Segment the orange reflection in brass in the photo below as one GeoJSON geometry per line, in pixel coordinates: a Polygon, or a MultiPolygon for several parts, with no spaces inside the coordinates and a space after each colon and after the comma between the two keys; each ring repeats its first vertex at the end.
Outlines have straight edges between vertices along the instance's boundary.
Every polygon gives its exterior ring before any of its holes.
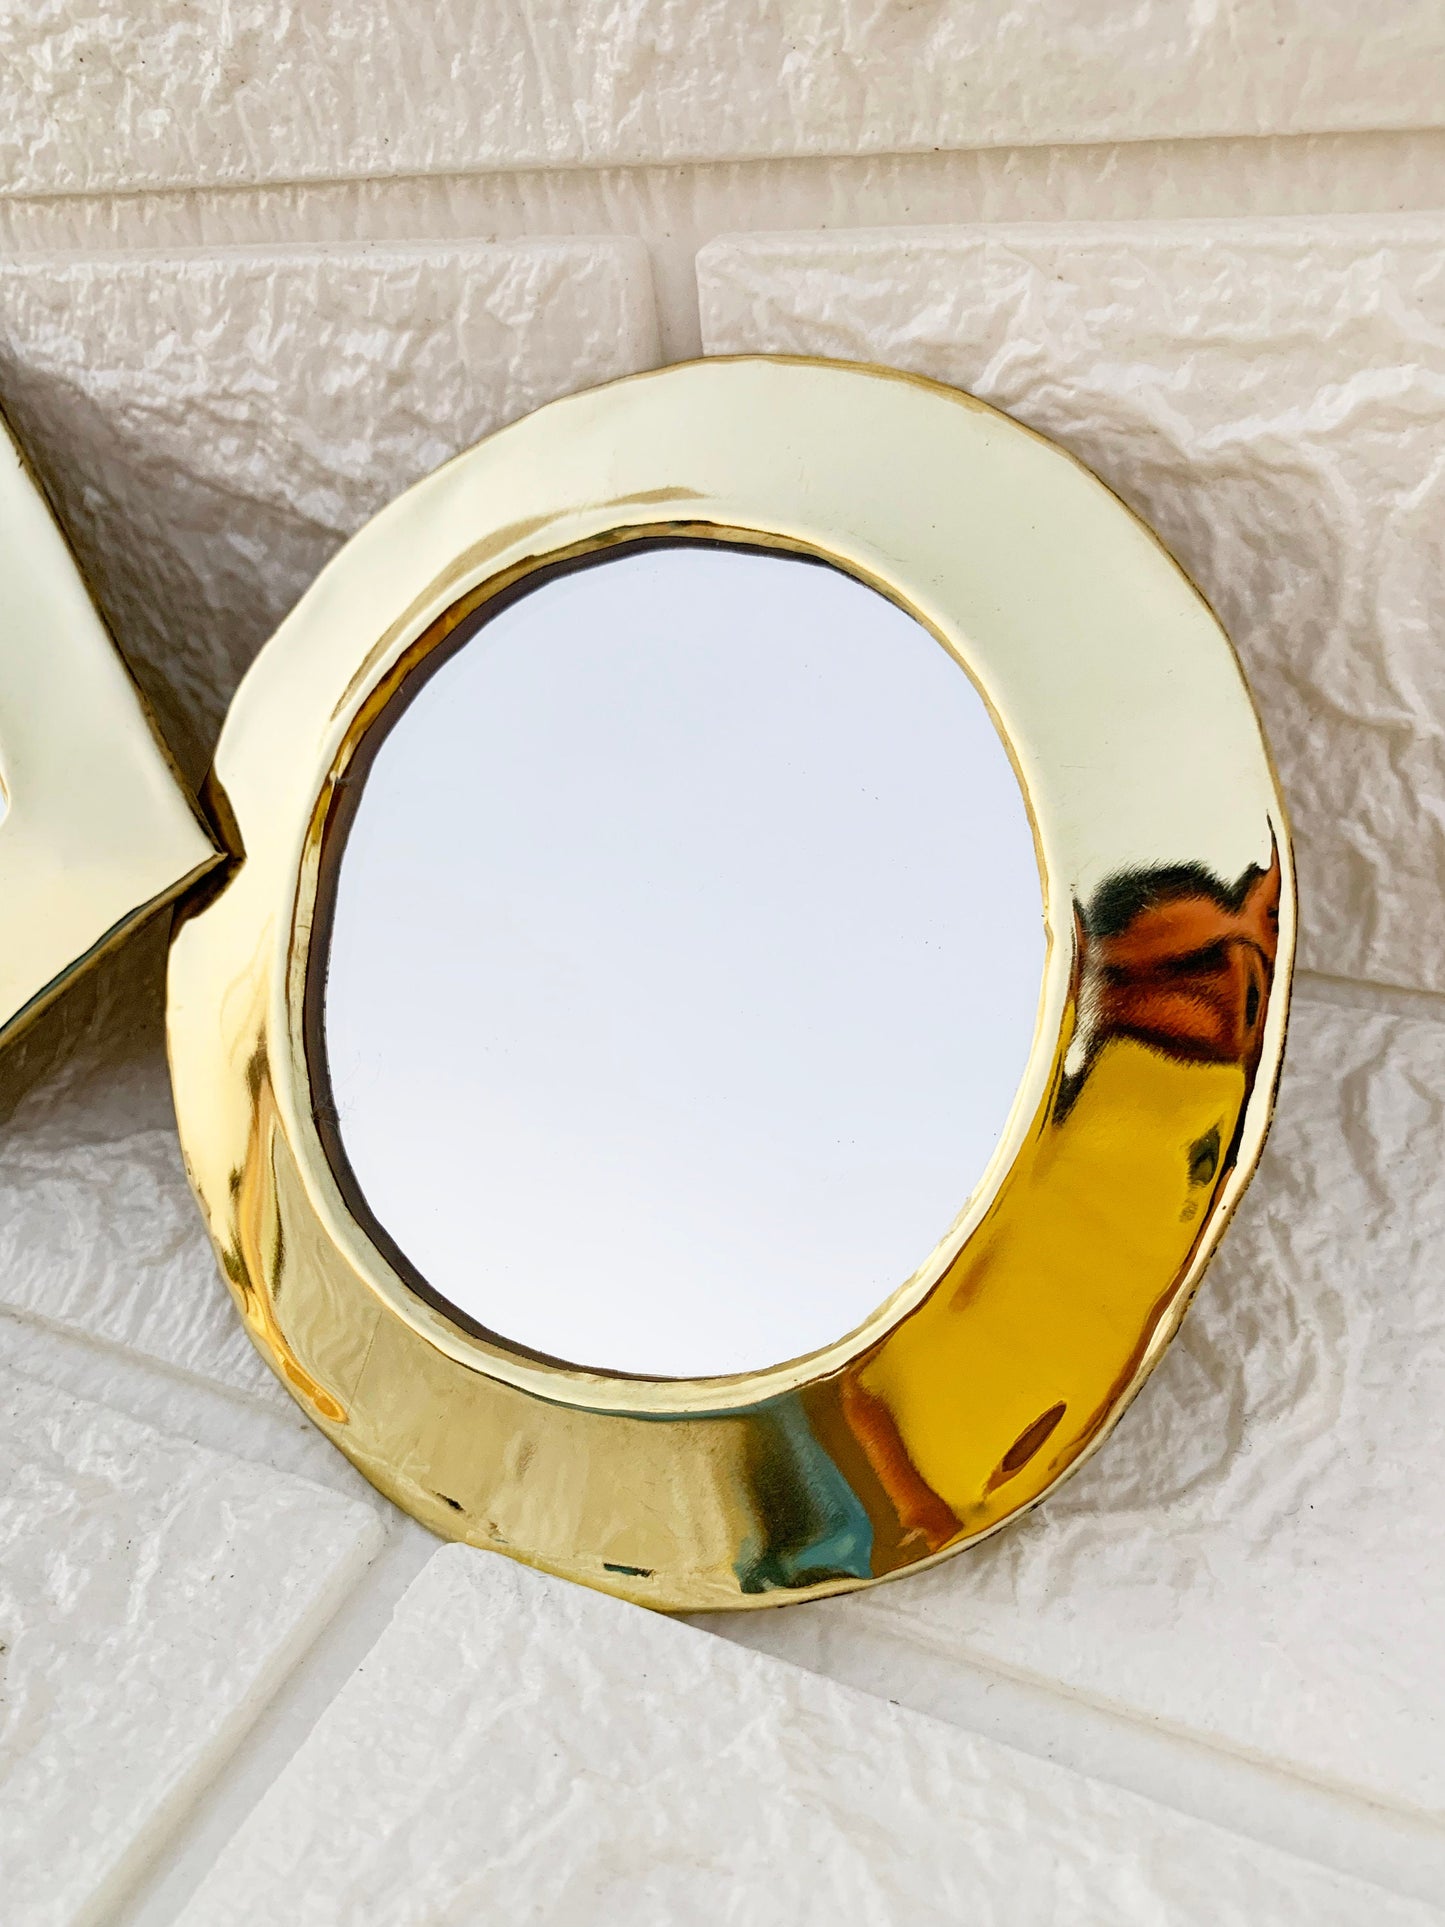
{"type": "Polygon", "coordinates": [[[263,653],[233,703],[213,772],[212,799],[244,855],[173,943],[168,1021],[176,1104],[189,1170],[251,1338],[311,1415],[377,1486],[432,1528],[657,1607],[702,1610],[801,1599],[866,1584],[954,1552],[1035,1501],[1098,1445],[1160,1355],[1260,1155],[1282,1056],[1294,940],[1294,888],[1286,820],[1258,724],[1229,645],[1191,585],[1118,501],[1065,454],[966,396],[887,371],[754,359],[677,367],[552,405],[437,472],[355,537],[263,653]],[[880,589],[923,622],[983,690],[1013,756],[1035,826],[1051,942],[1033,1056],[996,1156],[936,1251],[862,1327],[822,1352],[736,1379],[627,1380],[533,1359],[461,1324],[414,1289],[354,1218],[330,1162],[308,1055],[308,988],[323,965],[325,851],[363,738],[410,670],[470,612],[548,567],[629,542],[691,537],[818,555],[880,589]]]}
{"type": "Polygon", "coordinates": [[[1254,865],[1228,886],[1195,864],[1120,874],[1079,909],[1074,1025],[1055,1091],[989,1217],[925,1302],[864,1357],[798,1399],[806,1421],[769,1413],[770,1436],[790,1443],[793,1477],[779,1475],[776,1445],[749,1491],[756,1532],[739,1575],[744,1586],[834,1575],[845,1540],[858,1548],[855,1577],[875,1577],[985,1531],[1044,1491],[1108,1423],[1173,1299],[1220,1186],[1235,1161],[1244,1104],[1258,1063],[1278,950],[1281,868],[1277,850],[1267,871],[1254,865]],[[811,1545],[799,1544],[798,1490],[807,1491],[820,1520],[811,1545]]]}

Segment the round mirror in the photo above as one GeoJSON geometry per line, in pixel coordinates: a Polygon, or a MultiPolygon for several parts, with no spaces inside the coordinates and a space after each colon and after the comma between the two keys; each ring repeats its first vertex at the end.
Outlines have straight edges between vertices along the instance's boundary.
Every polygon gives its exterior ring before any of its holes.
{"type": "Polygon", "coordinates": [[[1096,1449],[1166,1346],[1260,1156],[1283,1049],[1294,938],[1293,876],[1285,814],[1239,664],[1208,608],[1152,535],[1072,457],[967,396],[878,368],[744,357],[673,367],[551,404],[449,463],[376,516],[335,558],[252,666],[230,709],[207,789],[234,860],[172,942],[167,1027],[181,1141],[239,1316],[284,1385],[366,1476],[429,1527],[664,1609],[734,1608],[863,1586],[965,1547],[1039,1499],[1096,1449]]]}
{"type": "Polygon", "coordinates": [[[830,1345],[863,1322],[928,1259],[963,1207],[997,1146],[1033,1045],[1046,947],[1040,879],[1023,794],[988,708],[956,659],[899,606],[837,569],[797,557],[692,541],[635,548],[559,573],[462,627],[409,678],[363,740],[332,897],[321,1037],[347,1200],[418,1284],[464,1320],[524,1351],[612,1373],[691,1378],[756,1371],[830,1345]]]}

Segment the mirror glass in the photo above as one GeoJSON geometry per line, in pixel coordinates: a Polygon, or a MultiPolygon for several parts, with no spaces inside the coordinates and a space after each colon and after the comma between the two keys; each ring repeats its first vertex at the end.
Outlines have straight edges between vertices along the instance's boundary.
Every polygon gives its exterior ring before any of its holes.
{"type": "Polygon", "coordinates": [[[516,1347],[581,1366],[652,1377],[714,1376],[770,1367],[843,1338],[912,1275],[958,1216],[997,1143],[1031,1050],[1045,958],[1042,893],[1020,786],[986,706],[966,674],[919,622],[833,567],[790,556],[686,542],[628,550],[545,580],[488,618],[402,694],[374,731],[336,872],[321,1029],[344,1188],[358,1213],[435,1295],[516,1347]]]}

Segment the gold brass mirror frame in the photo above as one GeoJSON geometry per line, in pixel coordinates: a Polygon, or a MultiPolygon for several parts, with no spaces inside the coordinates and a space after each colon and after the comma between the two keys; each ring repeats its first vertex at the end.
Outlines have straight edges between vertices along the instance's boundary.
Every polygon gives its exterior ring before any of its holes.
{"type": "Polygon", "coordinates": [[[456,459],[384,510],[326,569],[254,664],[227,717],[208,792],[236,859],[225,881],[185,915],[171,950],[168,1024],[178,1119],[189,1170],[249,1334],[305,1410],[377,1487],[432,1528],[657,1608],[705,1610],[800,1600],[867,1584],[949,1555],[1036,1501],[1095,1450],[1163,1351],[1261,1153],[1282,1055],[1295,925],[1289,830],[1269,755],[1234,653],[1205,603],[1148,530],[1085,468],[1047,441],[964,394],[886,370],[812,361],[741,357],[676,366],[554,403],[456,459]],[[814,1355],[741,1377],[687,1381],[608,1377],[525,1355],[432,1302],[348,1207],[317,1065],[315,1011],[330,868],[369,731],[419,666],[457,630],[549,573],[629,543],[727,542],[821,558],[873,587],[914,615],[976,682],[1007,743],[1033,822],[1049,937],[1044,983],[1028,1070],[994,1158],[935,1252],[862,1327],[814,1355]]]}
{"type": "Polygon", "coordinates": [[[0,416],[0,717],[0,883],[5,903],[5,940],[0,955],[0,1043],[13,1038],[79,973],[216,866],[222,860],[176,773],[139,692],[110,640],[64,536],[6,424],[0,416]]]}

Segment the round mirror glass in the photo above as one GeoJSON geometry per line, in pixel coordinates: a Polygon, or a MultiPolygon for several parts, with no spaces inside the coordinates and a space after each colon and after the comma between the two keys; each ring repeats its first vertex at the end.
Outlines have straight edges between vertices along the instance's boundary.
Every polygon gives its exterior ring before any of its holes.
{"type": "Polygon", "coordinates": [[[541,582],[448,640],[373,726],[334,879],[321,1034],[343,1190],[361,1221],[435,1297],[518,1349],[605,1372],[693,1378],[759,1370],[827,1346],[858,1326],[924,1263],[964,1206],[999,1140],[1031,1050],[1046,954],[1040,883],[1026,805],[997,729],[968,675],[920,624],[876,592],[829,566],[790,556],[689,542],[624,550],[541,582]]]}

